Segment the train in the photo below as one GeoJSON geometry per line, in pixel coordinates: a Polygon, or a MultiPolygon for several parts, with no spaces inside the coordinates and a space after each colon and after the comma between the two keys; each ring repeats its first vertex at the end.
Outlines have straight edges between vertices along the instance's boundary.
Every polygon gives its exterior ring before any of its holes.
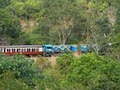
{"type": "MultiPolygon", "coordinates": [[[[94,52],[94,51],[90,45],[88,44],[74,45],[76,44],[70,45],[50,45],[47,44],[43,45],[11,45],[3,46],[5,45],[0,45],[0,54],[5,55],[13,55],[17,54],[29,56],[35,55],[48,56],[52,56],[52,55],[64,53],[69,52],[78,52],[76,53],[81,52],[82,54],[85,53],[89,53],[94,52]]],[[[108,48],[111,48],[117,46],[115,45],[120,45],[120,43],[117,43],[113,44],[107,44],[106,46],[102,46],[99,50],[99,53],[103,55],[107,52],[106,49],[108,50],[108,48]]]]}
{"type": "Polygon", "coordinates": [[[30,56],[30,55],[34,55],[49,56],[53,56],[51,55],[67,52],[77,52],[78,50],[78,49],[77,45],[9,45],[7,46],[0,46],[0,54],[5,55],[17,55],[15,54],[30,56]]]}

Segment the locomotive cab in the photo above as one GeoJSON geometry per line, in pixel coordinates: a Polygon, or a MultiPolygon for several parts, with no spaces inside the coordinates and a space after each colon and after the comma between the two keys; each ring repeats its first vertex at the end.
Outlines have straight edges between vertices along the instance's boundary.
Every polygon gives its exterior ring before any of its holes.
{"type": "Polygon", "coordinates": [[[51,56],[54,52],[54,50],[52,49],[54,49],[52,45],[43,45],[44,52],[44,56],[51,56]]]}

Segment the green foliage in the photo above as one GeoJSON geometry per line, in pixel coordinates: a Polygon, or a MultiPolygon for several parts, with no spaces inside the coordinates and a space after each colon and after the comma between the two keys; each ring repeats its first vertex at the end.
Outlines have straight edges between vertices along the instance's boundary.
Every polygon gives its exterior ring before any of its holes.
{"type": "Polygon", "coordinates": [[[29,33],[27,41],[27,44],[36,45],[40,45],[44,44],[44,40],[40,34],[35,34],[29,33]]]}
{"type": "Polygon", "coordinates": [[[34,72],[31,66],[32,66],[33,61],[31,60],[26,59],[23,57],[19,56],[15,56],[11,58],[12,57],[8,57],[0,56],[0,71],[1,75],[4,71],[9,71],[9,70],[14,72],[15,73],[15,77],[20,78],[25,78],[32,77],[32,76],[34,72]]]}
{"type": "Polygon", "coordinates": [[[10,14],[10,13],[4,9],[0,9],[0,34],[3,35],[7,35],[11,37],[15,38],[19,35],[20,29],[20,25],[18,20],[13,18],[15,17],[11,15],[10,14]]]}
{"type": "Polygon", "coordinates": [[[39,57],[39,59],[38,57],[34,63],[34,66],[40,70],[42,70],[39,72],[43,72],[43,70],[46,70],[51,68],[50,62],[47,58],[41,57],[39,57]]]}
{"type": "Polygon", "coordinates": [[[14,16],[9,13],[10,12],[5,10],[5,9],[0,9],[0,35],[1,41],[0,39],[1,42],[0,43],[3,44],[4,44],[5,41],[7,41],[7,43],[10,43],[10,45],[14,38],[15,40],[18,36],[19,38],[19,36],[21,33],[20,27],[20,23],[19,23],[18,19],[14,18],[14,16]]]}
{"type": "MultiPolygon", "coordinates": [[[[63,72],[62,75],[64,74],[64,71],[66,73],[65,78],[67,81],[67,83],[73,82],[71,83],[77,83],[83,85],[84,87],[93,89],[98,90],[104,90],[102,89],[109,90],[119,90],[120,88],[119,86],[120,82],[120,62],[116,60],[111,60],[113,59],[101,56],[98,56],[94,54],[89,54],[85,55],[81,56],[83,57],[75,58],[69,55],[64,56],[61,62],[59,62],[59,60],[58,59],[58,64],[60,67],[60,72],[61,71],[63,72]],[[63,65],[65,69],[63,69],[61,68],[63,65]],[[72,63],[64,63],[65,62],[71,62],[72,63]],[[63,61],[65,61],[62,63],[61,63],[63,61]],[[68,67],[70,68],[65,68],[68,67]],[[67,71],[67,74],[66,72],[67,71]]],[[[61,57],[60,59],[61,61],[61,57]]]]}
{"type": "Polygon", "coordinates": [[[31,90],[33,89],[29,87],[23,80],[17,79],[14,77],[13,73],[9,72],[11,71],[7,71],[2,74],[1,75],[2,78],[0,80],[0,90],[9,90],[7,89],[12,90],[17,90],[15,89],[20,90],[31,90]]]}
{"type": "MultiPolygon", "coordinates": [[[[25,83],[32,87],[33,85],[34,87],[34,84],[33,79],[39,77],[40,77],[40,73],[38,72],[36,68],[33,67],[33,61],[30,59],[28,59],[22,56],[16,56],[10,57],[0,56],[0,75],[4,74],[4,72],[8,72],[8,71],[13,73],[13,76],[16,77],[14,78],[18,80],[21,79],[25,81],[25,83]]],[[[1,78],[4,78],[4,76],[2,77],[1,75],[1,78]]]]}
{"type": "Polygon", "coordinates": [[[10,5],[10,1],[12,0],[0,0],[0,8],[4,8],[9,5],[10,5]]]}
{"type": "Polygon", "coordinates": [[[72,61],[74,61],[75,57],[71,54],[64,54],[60,56],[59,57],[57,60],[58,66],[61,71],[62,74],[67,74],[69,71],[70,73],[71,67],[70,68],[72,61]]]}
{"type": "Polygon", "coordinates": [[[113,46],[107,47],[107,51],[112,50],[105,56],[100,56],[93,54],[88,54],[81,57],[76,58],[71,54],[64,54],[60,56],[57,60],[57,66],[51,68],[49,61],[41,57],[34,62],[31,60],[21,56],[15,56],[11,57],[5,56],[0,56],[0,90],[8,89],[13,90],[17,88],[21,90],[30,90],[32,86],[39,90],[43,90],[47,89],[52,90],[94,90],[120,90],[120,62],[112,58],[120,59],[120,49],[119,45],[120,37],[120,5],[119,7],[120,1],[118,0],[0,0],[0,44],[4,45],[13,44],[62,44],[77,44],[80,42],[85,43],[89,43],[97,46],[93,47],[94,51],[98,52],[101,47],[110,42],[114,44],[113,46]],[[19,23],[23,21],[21,20],[28,22],[29,24],[31,19],[33,21],[33,25],[35,21],[35,27],[33,28],[28,26],[28,29],[32,29],[31,32],[24,33],[20,30],[26,30],[22,27],[25,23],[19,23]]]}
{"type": "Polygon", "coordinates": [[[68,54],[63,54],[58,57],[57,60],[57,65],[53,67],[51,67],[50,63],[47,58],[41,57],[40,57],[33,62],[31,59],[28,59],[22,56],[10,56],[12,57],[6,56],[0,56],[0,88],[4,90],[5,89],[15,90],[18,86],[19,88],[20,89],[27,90],[31,90],[34,88],[38,89],[39,90],[44,90],[48,89],[53,90],[89,90],[93,89],[98,90],[119,90],[120,88],[120,62],[116,60],[109,58],[110,57],[99,56],[95,54],[87,54],[76,58],[70,53],[66,53],[68,54]]]}
{"type": "Polygon", "coordinates": [[[11,4],[6,7],[7,11],[8,10],[13,14],[21,18],[23,18],[27,20],[30,20],[28,19],[36,17],[37,13],[39,13],[40,7],[39,9],[41,1],[35,0],[24,0],[26,1],[22,0],[11,0],[11,4]]]}
{"type": "Polygon", "coordinates": [[[86,20],[84,16],[82,14],[82,9],[80,7],[80,3],[76,0],[74,2],[69,0],[56,0],[46,1],[47,0],[43,1],[41,10],[42,8],[41,14],[39,18],[39,25],[36,29],[36,33],[40,33],[44,38],[46,40],[51,42],[49,43],[58,44],[64,44],[69,42],[66,41],[73,40],[70,42],[69,43],[75,42],[76,43],[75,41],[70,38],[71,37],[75,36],[75,38],[79,39],[80,33],[79,35],[80,31],[82,34],[82,28],[86,29],[86,28],[82,26],[85,26],[85,23],[84,23],[86,20]]]}

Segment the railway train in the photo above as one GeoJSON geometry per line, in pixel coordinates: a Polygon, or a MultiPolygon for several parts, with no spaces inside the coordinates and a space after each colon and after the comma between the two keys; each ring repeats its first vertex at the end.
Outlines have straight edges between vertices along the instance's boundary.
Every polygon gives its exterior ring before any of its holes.
{"type": "Polygon", "coordinates": [[[0,54],[5,55],[13,55],[17,54],[30,56],[31,55],[38,55],[47,56],[51,56],[51,55],[60,53],[65,52],[69,52],[67,51],[73,52],[77,52],[78,50],[78,49],[77,45],[10,45],[8,46],[0,46],[0,54]]]}
{"type": "MultiPolygon", "coordinates": [[[[14,45],[2,46],[1,44],[0,49],[0,54],[5,55],[13,55],[17,54],[30,56],[31,55],[35,55],[50,56],[56,54],[68,52],[76,52],[80,51],[82,53],[94,52],[94,50],[92,50],[89,44],[83,44],[79,46],[77,45],[14,45]]],[[[102,53],[106,53],[105,49],[107,49],[111,47],[109,46],[115,47],[113,46],[120,45],[120,43],[118,43],[116,44],[109,45],[103,46],[104,47],[100,48],[99,52],[100,54],[102,53]]]]}

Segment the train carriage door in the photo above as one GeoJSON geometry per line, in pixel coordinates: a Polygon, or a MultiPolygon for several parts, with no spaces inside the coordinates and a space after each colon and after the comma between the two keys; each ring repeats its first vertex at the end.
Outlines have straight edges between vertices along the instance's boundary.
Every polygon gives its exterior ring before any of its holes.
{"type": "Polygon", "coordinates": [[[39,52],[42,52],[43,50],[41,46],[39,49],[39,52]]]}

